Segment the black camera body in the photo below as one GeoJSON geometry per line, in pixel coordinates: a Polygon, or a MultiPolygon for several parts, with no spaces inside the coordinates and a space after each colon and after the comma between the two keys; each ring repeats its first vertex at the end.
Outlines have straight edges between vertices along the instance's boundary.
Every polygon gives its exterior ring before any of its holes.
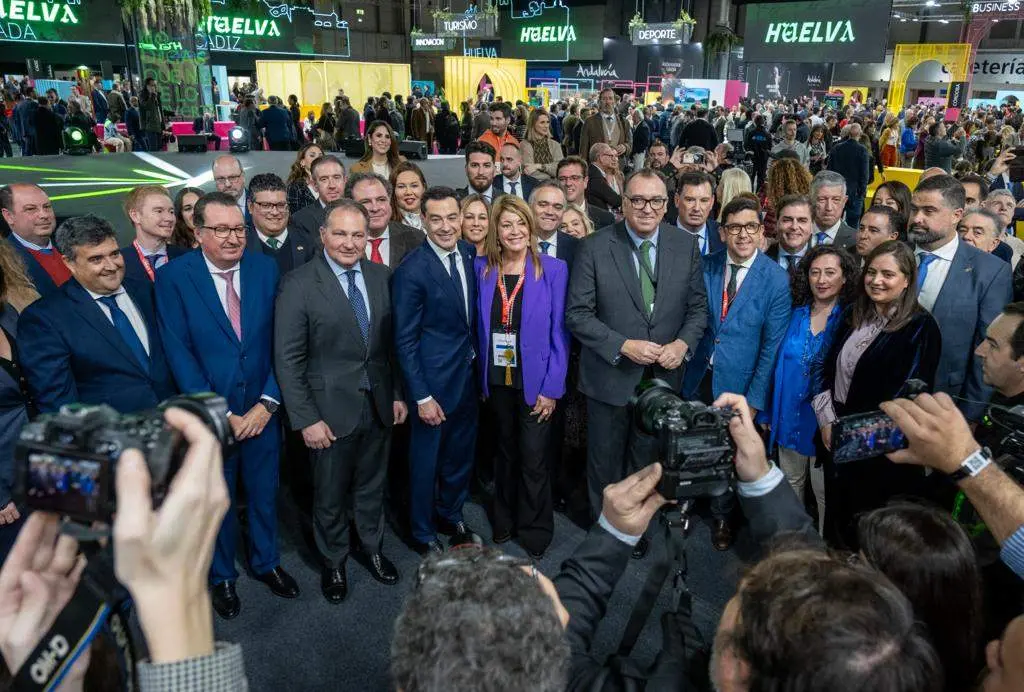
{"type": "Polygon", "coordinates": [[[130,448],[138,449],[143,453],[151,476],[153,505],[160,506],[188,448],[180,433],[167,425],[164,419],[164,411],[170,407],[182,408],[198,416],[214,432],[228,457],[235,442],[227,418],[227,401],[216,394],[207,393],[169,398],[156,408],[123,415],[109,406],[76,404],[64,406],[57,413],[41,415],[22,429],[14,451],[17,470],[17,491],[30,509],[57,513],[83,523],[110,522],[116,509],[115,477],[116,465],[121,453],[130,448]]]}
{"type": "Polygon", "coordinates": [[[656,437],[658,442],[658,461],[662,464],[663,472],[657,491],[665,498],[678,501],[695,498],[720,496],[729,490],[735,483],[735,446],[729,431],[729,420],[736,414],[730,410],[714,408],[696,401],[684,401],[664,380],[652,379],[640,382],[630,403],[633,411],[633,423],[641,432],[656,437]]]}

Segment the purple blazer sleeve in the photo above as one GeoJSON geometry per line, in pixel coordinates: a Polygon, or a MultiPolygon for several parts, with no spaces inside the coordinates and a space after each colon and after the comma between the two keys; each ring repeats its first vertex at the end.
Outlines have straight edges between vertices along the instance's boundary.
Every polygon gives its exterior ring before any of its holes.
{"type": "Polygon", "coordinates": [[[569,333],[565,325],[565,306],[568,282],[568,268],[564,261],[544,256],[542,262],[544,274],[543,281],[548,293],[551,316],[549,341],[550,345],[550,352],[546,371],[541,384],[539,393],[547,398],[558,399],[564,396],[568,364],[570,341],[569,333]]]}

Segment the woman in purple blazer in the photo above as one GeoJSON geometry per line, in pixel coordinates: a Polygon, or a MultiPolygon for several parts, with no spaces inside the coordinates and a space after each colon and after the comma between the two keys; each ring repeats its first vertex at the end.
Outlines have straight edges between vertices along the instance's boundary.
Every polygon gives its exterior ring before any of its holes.
{"type": "Polygon", "coordinates": [[[512,195],[501,195],[492,206],[484,256],[478,257],[475,263],[478,282],[477,335],[482,392],[496,425],[497,439],[493,536],[495,543],[504,543],[516,535],[523,548],[534,558],[542,557],[553,535],[553,504],[546,456],[552,416],[558,400],[564,395],[570,338],[563,321],[569,270],[563,261],[538,253],[534,218],[526,202],[512,195]]]}

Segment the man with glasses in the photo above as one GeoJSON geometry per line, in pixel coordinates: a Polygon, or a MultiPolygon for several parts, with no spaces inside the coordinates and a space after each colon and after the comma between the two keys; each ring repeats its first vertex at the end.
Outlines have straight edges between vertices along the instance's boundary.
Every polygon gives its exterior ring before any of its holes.
{"type": "Polygon", "coordinates": [[[589,182],[587,161],[577,156],[567,156],[558,163],[555,177],[565,190],[568,204],[589,217],[595,229],[600,229],[615,223],[615,216],[610,212],[590,204],[586,200],[586,194],[589,182]]]}
{"type": "Polygon", "coordinates": [[[217,157],[213,162],[212,171],[217,191],[225,194],[232,198],[244,215],[244,221],[247,226],[251,224],[251,215],[247,204],[246,187],[246,181],[243,168],[236,156],[226,154],[217,157]]]}
{"type": "MultiPolygon", "coordinates": [[[[175,379],[183,393],[216,392],[228,400],[228,420],[239,446],[238,452],[223,461],[225,480],[233,499],[239,475],[246,489],[250,567],[254,575],[281,598],[297,598],[299,591],[295,580],[281,568],[277,544],[277,497],[281,433],[277,414],[282,396],[274,373],[272,356],[274,303],[279,275],[276,262],[258,252],[246,252],[246,228],[235,198],[219,191],[202,196],[196,203],[193,214],[200,251],[188,253],[158,273],[156,285],[157,309],[163,342],[175,379]]],[[[236,617],[242,608],[235,586],[238,575],[234,562],[239,524],[235,512],[228,510],[218,535],[210,576],[213,607],[225,620],[236,617]]]]}
{"type": "MultiPolygon", "coordinates": [[[[735,198],[723,207],[720,233],[727,250],[705,257],[703,279],[708,298],[706,305],[708,326],[687,367],[682,388],[683,398],[698,399],[709,405],[725,392],[743,394],[751,408],[751,417],[765,408],[776,355],[789,323],[791,307],[789,276],[787,271],[758,250],[762,239],[763,228],[758,202],[747,198],[735,198]]],[[[712,533],[713,545],[718,550],[727,550],[733,543],[733,534],[729,519],[735,504],[734,495],[730,492],[710,501],[714,520],[712,533]]]]}
{"type": "Polygon", "coordinates": [[[589,158],[590,162],[586,195],[587,202],[607,211],[616,212],[620,210],[622,206],[621,192],[623,188],[618,167],[619,158],[617,153],[607,144],[599,143],[592,146],[589,152],[589,158]]]}
{"type": "Polygon", "coordinates": [[[254,175],[249,184],[247,196],[252,223],[247,229],[247,247],[272,258],[276,261],[281,277],[315,257],[316,243],[303,229],[289,227],[289,210],[287,200],[287,189],[280,177],[272,173],[254,175]]]}
{"type": "MultiPolygon", "coordinates": [[[[700,341],[707,319],[707,301],[701,269],[700,250],[693,236],[661,223],[668,201],[666,186],[657,173],[646,168],[631,175],[625,186],[624,220],[595,234],[577,246],[567,301],[566,325],[582,346],[579,371],[579,391],[586,396],[588,421],[588,491],[594,520],[599,516],[603,488],[653,461],[653,439],[634,434],[627,404],[640,380],[658,377],[677,390],[683,381],[683,362],[688,351],[700,341]]],[[[642,557],[647,550],[647,540],[638,544],[635,557],[642,557]]]]}
{"type": "Polygon", "coordinates": [[[135,238],[131,245],[121,248],[126,278],[153,283],[155,279],[155,271],[171,260],[185,253],[187,249],[167,244],[174,232],[175,215],[173,202],[164,187],[157,185],[138,186],[126,196],[123,207],[135,230],[135,238]]]}

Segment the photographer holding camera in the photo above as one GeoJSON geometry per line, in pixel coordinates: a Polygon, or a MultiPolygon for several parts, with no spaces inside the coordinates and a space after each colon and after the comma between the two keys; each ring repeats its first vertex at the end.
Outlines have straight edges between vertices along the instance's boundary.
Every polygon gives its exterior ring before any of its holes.
{"type": "MultiPolygon", "coordinates": [[[[166,423],[181,434],[189,449],[162,505],[155,511],[152,505],[150,472],[140,451],[128,450],[121,455],[116,470],[117,511],[112,530],[115,576],[131,593],[150,657],[136,666],[138,690],[186,692],[233,692],[247,689],[240,645],[214,643],[211,607],[206,581],[217,533],[229,503],[222,470],[221,444],[198,417],[173,407],[165,413],[166,423]]],[[[16,675],[73,596],[86,567],[86,558],[80,554],[77,539],[62,534],[58,515],[37,511],[30,516],[0,573],[0,651],[9,670],[16,675]]],[[[82,690],[90,658],[87,651],[76,659],[58,689],[82,690]]]]}

